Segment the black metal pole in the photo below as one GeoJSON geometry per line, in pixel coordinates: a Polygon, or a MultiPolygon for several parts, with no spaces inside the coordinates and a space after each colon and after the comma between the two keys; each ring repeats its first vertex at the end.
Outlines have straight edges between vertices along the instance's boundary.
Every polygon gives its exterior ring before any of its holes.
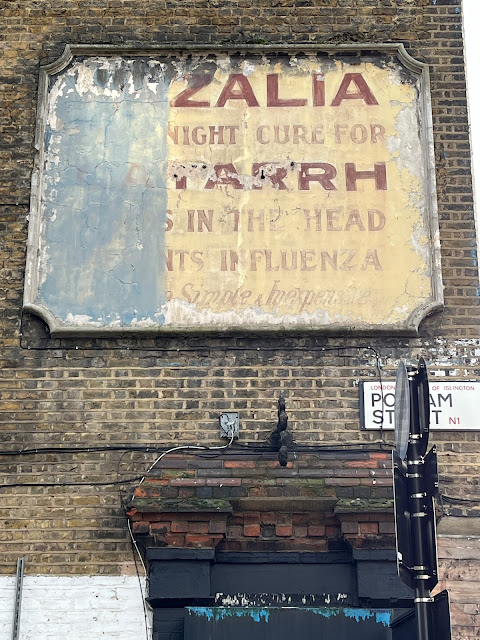
{"type": "Polygon", "coordinates": [[[418,419],[418,396],[416,384],[412,380],[410,384],[411,392],[411,424],[409,445],[407,455],[409,503],[411,518],[411,524],[414,564],[415,605],[417,626],[417,640],[434,640],[430,633],[431,627],[430,614],[432,598],[428,586],[428,581],[431,577],[426,548],[427,498],[426,486],[424,474],[424,459],[423,455],[425,448],[420,431],[420,425],[418,419]]]}

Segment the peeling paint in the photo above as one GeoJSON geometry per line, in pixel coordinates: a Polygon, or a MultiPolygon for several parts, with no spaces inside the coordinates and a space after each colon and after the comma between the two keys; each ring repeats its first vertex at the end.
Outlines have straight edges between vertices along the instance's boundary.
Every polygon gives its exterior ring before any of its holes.
{"type": "Polygon", "coordinates": [[[216,606],[231,607],[253,607],[298,606],[320,607],[325,605],[342,606],[347,605],[350,597],[348,593],[329,594],[331,593],[313,594],[305,594],[301,596],[297,594],[287,594],[283,593],[271,594],[259,593],[261,594],[249,594],[245,593],[233,594],[228,594],[218,593],[215,597],[216,606]]]}
{"type": "Polygon", "coordinates": [[[374,619],[376,623],[388,628],[391,620],[391,612],[387,610],[381,610],[357,608],[349,608],[291,607],[283,607],[280,609],[272,607],[253,607],[236,606],[232,607],[187,607],[188,616],[204,617],[210,621],[221,621],[229,618],[242,617],[249,617],[257,623],[263,622],[268,623],[271,614],[277,611],[287,612],[289,609],[299,611],[309,612],[322,617],[327,618],[342,616],[356,620],[358,622],[374,619]]]}
{"type": "Polygon", "coordinates": [[[267,609],[237,607],[233,608],[211,607],[190,607],[187,608],[189,615],[205,616],[209,620],[223,620],[230,617],[250,617],[256,622],[264,621],[268,623],[269,613],[267,609]]]}
{"type": "Polygon", "coordinates": [[[440,303],[438,259],[431,256],[438,248],[438,230],[432,217],[433,185],[426,173],[425,158],[432,150],[419,96],[426,94],[421,75],[389,56],[358,58],[354,64],[340,56],[269,54],[246,56],[205,54],[185,55],[178,53],[161,57],[93,56],[75,60],[53,77],[46,97],[39,207],[33,213],[37,221],[36,249],[29,253],[29,270],[26,304],[56,328],[114,329],[197,328],[392,327],[415,328],[424,313],[440,303]]]}

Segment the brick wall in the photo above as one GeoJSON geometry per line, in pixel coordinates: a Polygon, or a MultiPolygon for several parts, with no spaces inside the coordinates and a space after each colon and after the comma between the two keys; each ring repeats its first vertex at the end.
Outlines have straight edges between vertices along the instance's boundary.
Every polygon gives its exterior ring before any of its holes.
{"type": "MultiPolygon", "coordinates": [[[[453,0],[280,0],[273,2],[177,0],[38,1],[0,2],[4,49],[0,62],[2,95],[0,155],[4,178],[0,187],[1,270],[0,303],[0,440],[2,449],[144,445],[167,447],[182,444],[219,444],[217,418],[222,411],[235,410],[241,414],[241,443],[265,444],[276,422],[276,400],[281,392],[286,396],[291,428],[298,445],[372,446],[382,436],[387,451],[391,435],[359,431],[358,380],[378,378],[374,348],[380,358],[385,378],[394,372],[400,358],[413,360],[423,354],[429,363],[430,375],[468,380],[479,379],[479,295],[462,44],[460,2],[453,0]],[[422,322],[419,338],[291,336],[246,336],[78,338],[51,339],[40,320],[21,313],[39,65],[56,60],[66,43],[148,44],[326,43],[402,41],[411,55],[430,64],[445,309],[422,322]]],[[[2,487],[0,573],[13,574],[17,557],[25,555],[29,574],[118,574],[133,567],[125,516],[116,486],[97,486],[93,484],[141,475],[158,454],[104,450],[79,453],[40,452],[33,455],[0,456],[0,472],[7,487],[2,487]],[[56,485],[47,487],[25,486],[38,482],[56,485]],[[72,482],[88,484],[77,486],[61,486],[72,482]]],[[[234,513],[219,521],[218,528],[231,527],[232,540],[241,545],[252,541],[303,542],[323,546],[342,535],[369,536],[380,532],[391,535],[388,518],[362,522],[333,514],[334,523],[306,521],[265,522],[260,510],[234,513]],[[334,527],[323,537],[314,535],[324,526],[334,527]]],[[[477,432],[435,433],[440,456],[442,492],[465,502],[443,502],[444,513],[478,517],[478,467],[480,443],[477,432]]],[[[165,495],[211,488],[214,496],[218,477],[226,478],[230,489],[260,489],[258,465],[262,466],[267,489],[298,490],[305,456],[301,452],[287,472],[296,472],[295,478],[279,475],[273,460],[242,459],[245,466],[228,466],[228,456],[207,473],[189,463],[190,478],[202,480],[197,486],[175,484],[175,467],[161,466],[169,479],[165,495]]],[[[340,499],[356,499],[355,490],[372,489],[370,476],[341,476],[349,461],[341,457],[337,468],[318,463],[316,470],[333,469],[322,486],[340,499]]],[[[142,535],[207,535],[204,525],[181,516],[185,524],[155,526],[162,520],[145,520],[148,531],[137,531],[142,535]],[[172,526],[188,526],[188,531],[172,532],[172,526]]],[[[222,537],[227,530],[207,532],[222,537]]],[[[138,482],[122,488],[127,494],[138,482]]],[[[470,637],[464,629],[457,638],[470,637]]]]}
{"type": "Polygon", "coordinates": [[[357,548],[382,546],[395,548],[392,503],[392,473],[389,453],[380,451],[362,452],[335,452],[297,454],[298,458],[281,468],[274,454],[241,455],[234,452],[219,459],[186,459],[182,456],[173,456],[163,462],[160,469],[151,473],[145,482],[138,485],[128,505],[133,528],[142,546],[207,547],[225,551],[325,551],[345,548],[345,541],[357,548]]]}

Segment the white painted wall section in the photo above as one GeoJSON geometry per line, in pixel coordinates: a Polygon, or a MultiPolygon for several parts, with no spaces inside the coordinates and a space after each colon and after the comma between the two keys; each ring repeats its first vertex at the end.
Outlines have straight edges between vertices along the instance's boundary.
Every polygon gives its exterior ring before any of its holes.
{"type": "MultiPolygon", "coordinates": [[[[150,619],[148,623],[149,632],[147,636],[139,579],[135,576],[82,576],[74,577],[44,576],[28,576],[24,577],[20,624],[20,640],[98,640],[108,638],[112,640],[147,640],[151,639],[150,619]]],[[[15,576],[0,576],[0,639],[10,640],[12,636],[14,605],[15,576]]],[[[143,593],[145,589],[145,580],[141,579],[141,584],[143,593]]]]}

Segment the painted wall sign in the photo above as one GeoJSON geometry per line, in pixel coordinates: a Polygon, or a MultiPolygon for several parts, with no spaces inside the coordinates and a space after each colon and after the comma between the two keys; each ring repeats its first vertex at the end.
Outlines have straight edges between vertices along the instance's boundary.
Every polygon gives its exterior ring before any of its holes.
{"type": "MultiPolygon", "coordinates": [[[[455,381],[439,382],[435,381],[429,382],[430,400],[430,428],[434,430],[480,430],[480,422],[478,411],[480,404],[480,382],[455,381]]],[[[360,385],[361,423],[362,429],[380,429],[383,423],[383,429],[394,429],[394,415],[395,381],[390,381],[381,383],[362,381],[360,385]]]]}
{"type": "Polygon", "coordinates": [[[264,48],[236,52],[152,50],[145,52],[75,46],[66,50],[62,58],[42,71],[37,145],[39,149],[34,179],[24,307],[46,319],[52,332],[82,330],[305,328],[332,330],[397,330],[415,332],[421,319],[442,303],[427,68],[408,56],[401,45],[379,45],[365,53],[353,46],[277,51],[264,48]]]}

